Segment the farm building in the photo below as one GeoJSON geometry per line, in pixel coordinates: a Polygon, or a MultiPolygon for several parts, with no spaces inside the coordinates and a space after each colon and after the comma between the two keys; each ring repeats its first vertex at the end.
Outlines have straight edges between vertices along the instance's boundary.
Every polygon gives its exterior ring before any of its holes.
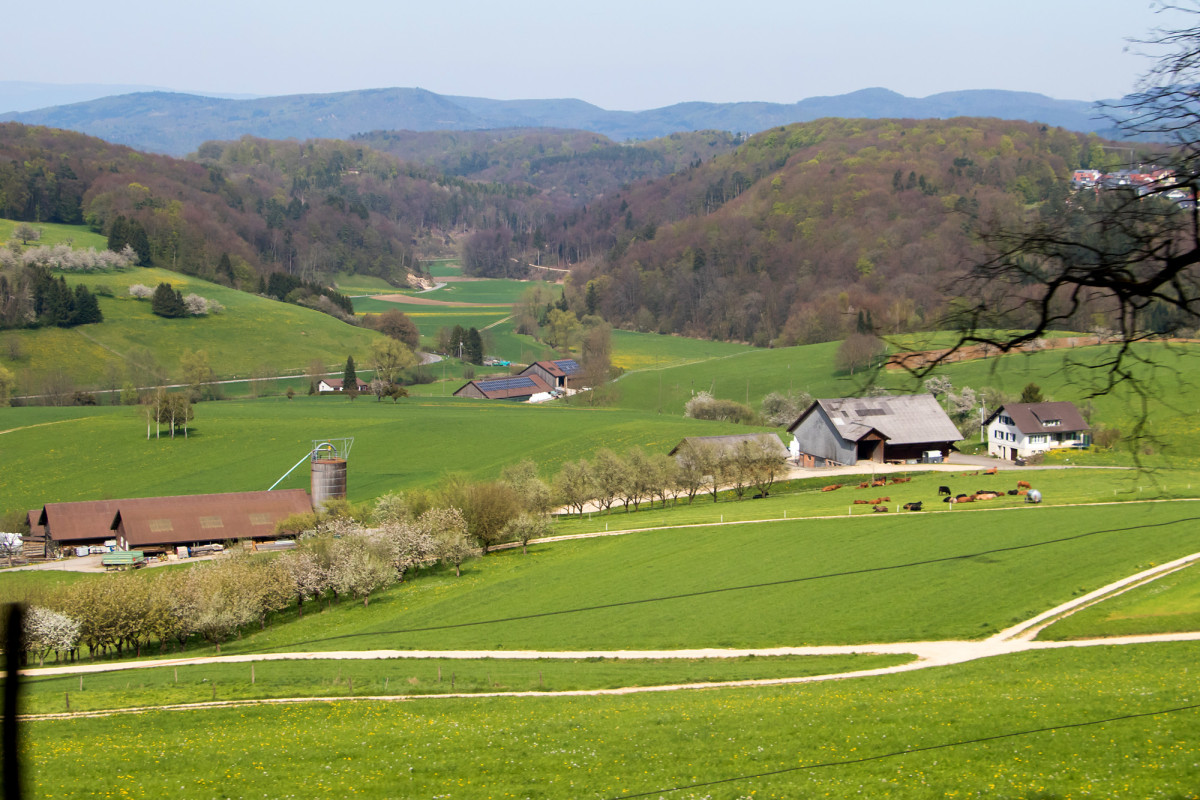
{"type": "MultiPolygon", "coordinates": [[[[344,379],[325,378],[318,382],[317,387],[318,393],[341,393],[344,389],[344,379]]],[[[369,389],[369,385],[360,379],[356,379],[359,393],[366,393],[369,389]]]]}
{"type": "Polygon", "coordinates": [[[1079,411],[1072,402],[1059,401],[1053,402],[1004,404],[985,421],[989,454],[1006,459],[1013,460],[1064,447],[1086,447],[1090,442],[1089,427],[1079,411]]]}
{"type": "Polygon", "coordinates": [[[553,387],[536,374],[522,374],[517,376],[493,379],[472,380],[454,392],[453,396],[483,399],[494,399],[511,400],[519,402],[535,401],[549,398],[553,387]]]}
{"type": "Polygon", "coordinates": [[[774,452],[782,459],[786,459],[789,453],[778,434],[770,433],[756,433],[752,434],[723,435],[696,437],[685,437],[669,452],[669,456],[676,456],[685,445],[710,447],[722,454],[729,453],[733,451],[744,442],[758,443],[774,452]]]}
{"type": "Polygon", "coordinates": [[[529,365],[518,375],[537,377],[546,383],[552,388],[564,390],[580,388],[576,384],[581,376],[581,368],[578,362],[573,359],[560,359],[551,361],[539,361],[529,365]]]}
{"type": "Polygon", "coordinates": [[[963,437],[931,394],[815,400],[787,430],[795,436],[800,465],[810,467],[854,465],[860,461],[891,462],[911,462],[921,460],[935,452],[942,458],[947,457],[954,443],[963,437]]]}
{"type": "Polygon", "coordinates": [[[49,555],[52,548],[102,544],[106,540],[116,538],[118,548],[147,550],[168,549],[180,544],[195,545],[238,539],[275,538],[275,523],[290,515],[310,512],[312,507],[308,494],[302,488],[290,490],[76,502],[47,504],[39,513],[37,523],[45,532],[40,556],[49,555]]]}

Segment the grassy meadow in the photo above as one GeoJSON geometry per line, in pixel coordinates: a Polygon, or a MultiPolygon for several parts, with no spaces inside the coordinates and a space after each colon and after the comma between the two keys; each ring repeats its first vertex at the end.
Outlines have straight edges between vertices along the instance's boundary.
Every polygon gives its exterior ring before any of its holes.
{"type": "Polygon", "coordinates": [[[216,797],[315,796],[486,798],[614,798],[640,796],[715,800],[859,796],[899,798],[960,797],[1029,798],[1194,797],[1199,718],[1195,669],[1200,643],[1167,644],[1030,653],[899,675],[794,686],[608,697],[435,699],[394,702],[346,701],[29,722],[24,728],[29,793],[36,796],[216,797]]]}
{"type": "Polygon", "coordinates": [[[1078,612],[1050,626],[1039,634],[1039,638],[1052,640],[1165,633],[1200,630],[1200,567],[1192,565],[1183,569],[1078,612]]]}
{"type": "MultiPolygon", "coordinates": [[[[93,232],[88,226],[38,222],[29,224],[40,233],[40,238],[29,242],[27,246],[52,246],[60,244],[68,244],[77,249],[92,248],[98,250],[107,249],[107,236],[93,232]]],[[[6,219],[0,219],[0,242],[5,244],[12,239],[15,227],[21,223],[6,219]]]]}

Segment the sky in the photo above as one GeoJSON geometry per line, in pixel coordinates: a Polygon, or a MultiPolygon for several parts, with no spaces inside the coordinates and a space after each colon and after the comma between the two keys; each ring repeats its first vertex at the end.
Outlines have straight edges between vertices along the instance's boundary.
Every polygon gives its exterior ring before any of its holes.
{"type": "Polygon", "coordinates": [[[611,110],[642,110],[687,101],[795,101],[880,86],[914,97],[964,89],[1004,89],[1037,92],[1059,99],[1091,100],[1115,98],[1129,91],[1153,62],[1126,41],[1160,26],[1186,25],[1188,16],[1176,11],[1157,13],[1149,0],[1009,0],[1003,4],[940,0],[761,0],[749,2],[618,0],[590,4],[554,0],[460,0],[456,2],[375,0],[335,3],[324,0],[208,0],[202,3],[127,0],[114,4],[75,0],[42,0],[35,15],[46,22],[39,35],[9,35],[0,51],[0,80],[57,83],[139,84],[195,92],[253,95],[319,93],[379,87],[419,87],[442,94],[508,99],[578,98],[611,110]]]}

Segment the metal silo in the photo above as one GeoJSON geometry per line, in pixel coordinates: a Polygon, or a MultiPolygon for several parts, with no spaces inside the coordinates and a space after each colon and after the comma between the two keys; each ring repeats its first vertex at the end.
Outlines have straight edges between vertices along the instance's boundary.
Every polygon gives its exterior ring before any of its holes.
{"type": "Polygon", "coordinates": [[[327,501],[345,498],[347,489],[347,468],[349,452],[353,443],[353,438],[340,439],[314,440],[311,454],[311,497],[313,509],[324,512],[327,501]]]}

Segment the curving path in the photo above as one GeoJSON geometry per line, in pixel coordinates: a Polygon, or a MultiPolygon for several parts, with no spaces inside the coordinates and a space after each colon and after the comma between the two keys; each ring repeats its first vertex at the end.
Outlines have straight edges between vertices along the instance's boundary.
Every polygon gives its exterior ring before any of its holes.
{"type": "Polygon", "coordinates": [[[749,656],[877,654],[913,654],[914,661],[888,667],[814,676],[580,690],[329,697],[307,697],[208,702],[69,713],[23,715],[25,720],[46,720],[165,710],[194,710],[252,705],[355,700],[396,701],[427,699],[502,697],[561,697],[615,695],[655,692],[796,684],[892,674],[949,665],[1032,650],[1137,644],[1170,641],[1200,641],[1200,632],[1142,635],[1068,641],[1035,641],[1033,637],[1050,624],[1080,610],[1160,578],[1200,561],[1198,552],[1131,575],[1023,621],[984,640],[912,642],[794,647],[724,649],[581,651],[414,651],[384,650],[252,654],[125,662],[120,664],[80,665],[25,669],[20,672],[28,677],[102,672],[184,665],[284,660],[451,659],[580,659],[599,657],[614,659],[668,659],[729,658],[749,656]]]}

